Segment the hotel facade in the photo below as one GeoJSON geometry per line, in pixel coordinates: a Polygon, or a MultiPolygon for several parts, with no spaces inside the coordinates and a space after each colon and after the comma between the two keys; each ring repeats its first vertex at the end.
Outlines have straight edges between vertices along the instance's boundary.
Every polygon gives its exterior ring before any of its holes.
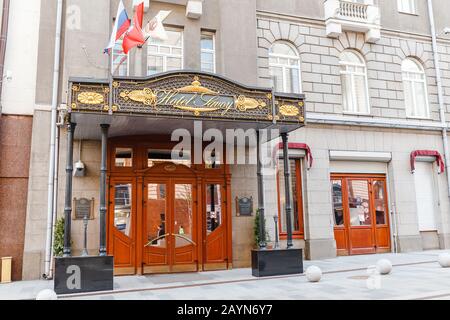
{"type": "MultiPolygon", "coordinates": [[[[91,256],[103,251],[114,256],[116,274],[144,274],[215,270],[251,267],[256,210],[264,207],[268,247],[285,247],[292,237],[293,247],[302,249],[307,260],[349,255],[450,248],[450,189],[447,135],[450,116],[450,40],[445,28],[450,25],[443,1],[415,0],[325,0],[185,0],[145,1],[145,22],[164,10],[172,11],[164,22],[168,37],[166,41],[150,39],[142,48],[134,48],[127,57],[120,51],[120,42],[113,52],[113,81],[108,81],[108,56],[101,53],[108,42],[119,1],[65,0],[60,8],[55,0],[32,1],[18,0],[8,2],[7,38],[0,115],[0,257],[13,256],[13,278],[27,280],[51,276],[53,262],[48,245],[55,242],[51,231],[59,217],[70,217],[70,240],[65,247],[72,256],[84,253],[84,212],[88,217],[86,249],[91,256]],[[257,164],[232,164],[225,156],[219,161],[213,152],[199,163],[193,159],[194,150],[184,150],[181,159],[173,159],[171,135],[176,129],[186,129],[196,142],[195,127],[199,122],[206,130],[277,128],[286,139],[275,138],[274,155],[280,160],[272,173],[260,176],[257,164]],[[51,147],[56,150],[55,178],[49,180],[51,147]],[[60,51],[55,40],[55,31],[61,22],[60,51]],[[285,171],[290,172],[290,192],[285,192],[285,171]],[[58,123],[53,146],[51,130],[53,119],[58,123]],[[258,177],[264,182],[264,192],[258,192],[258,177]],[[58,109],[56,120],[52,118],[52,105],[58,109]]],[[[255,153],[255,145],[243,143],[248,156],[255,153]]],[[[125,0],[128,15],[133,15],[133,1],[125,0]]]]}

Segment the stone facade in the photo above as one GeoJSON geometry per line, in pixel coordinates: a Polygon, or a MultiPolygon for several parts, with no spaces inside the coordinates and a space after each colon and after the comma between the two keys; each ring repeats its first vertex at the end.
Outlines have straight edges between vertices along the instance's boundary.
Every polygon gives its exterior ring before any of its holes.
{"type": "MultiPolygon", "coordinates": [[[[183,31],[184,68],[198,70],[200,66],[200,35],[202,30],[215,31],[217,73],[247,85],[272,86],[269,70],[269,49],[275,41],[287,41],[299,52],[302,90],[306,97],[307,127],[290,135],[290,142],[308,143],[315,159],[310,170],[302,159],[305,240],[295,240],[295,246],[305,248],[305,257],[314,259],[336,256],[330,177],[331,173],[377,173],[386,174],[393,249],[404,252],[435,247],[450,248],[450,203],[448,194],[447,173],[436,175],[438,211],[436,217],[438,229],[435,234],[421,234],[419,230],[414,181],[409,165],[409,152],[419,149],[432,149],[444,154],[436,77],[426,0],[417,0],[418,15],[404,15],[397,12],[396,1],[380,1],[381,39],[375,43],[366,43],[364,33],[347,31],[337,38],[327,37],[323,0],[209,0],[203,2],[203,15],[199,20],[187,19],[185,0],[152,1],[144,19],[153,17],[160,10],[173,10],[166,23],[183,31]],[[370,102],[370,115],[344,113],[339,58],[344,49],[352,49],[360,53],[366,62],[370,102]],[[407,118],[405,108],[401,63],[407,57],[415,58],[423,66],[426,76],[430,119],[407,118]],[[345,151],[384,152],[392,155],[388,162],[361,161],[336,161],[330,158],[330,151],[345,151]]],[[[28,190],[26,208],[13,208],[0,196],[0,223],[0,235],[0,254],[16,256],[15,279],[20,278],[21,249],[23,245],[23,279],[38,279],[43,273],[47,211],[47,189],[49,154],[50,112],[54,40],[53,36],[56,20],[56,1],[46,0],[34,1],[32,9],[26,0],[14,0],[12,9],[19,18],[12,22],[10,42],[5,70],[14,70],[14,80],[4,82],[4,107],[0,130],[0,186],[6,190],[28,190]],[[17,129],[2,124],[15,114],[24,115],[28,134],[15,141],[9,139],[17,129]],[[6,144],[11,144],[25,156],[18,177],[3,161],[14,162],[14,155],[6,144]],[[14,232],[18,239],[3,234],[2,225],[20,225],[14,232]],[[24,38],[32,39],[24,52],[19,40],[24,38]],[[8,220],[5,214],[13,209],[17,221],[8,220]],[[22,21],[30,21],[31,28],[18,28],[22,21]],[[4,249],[12,243],[16,246],[13,253],[4,249]],[[17,59],[20,53],[27,54],[28,59],[17,59]],[[23,68],[13,61],[26,61],[23,68]],[[26,154],[26,147],[30,155],[29,170],[26,154]],[[12,182],[11,178],[23,179],[12,182]]],[[[107,78],[107,58],[101,53],[110,36],[111,18],[114,14],[119,0],[67,0],[61,59],[60,105],[67,103],[68,77],[89,77],[100,79],[107,78]]],[[[232,199],[233,267],[248,267],[250,263],[248,252],[253,246],[253,218],[236,217],[235,196],[252,196],[257,204],[256,171],[255,166],[232,166],[232,199]]],[[[82,160],[87,166],[87,177],[74,179],[74,197],[94,198],[95,219],[89,225],[89,249],[92,254],[98,251],[98,227],[100,141],[75,141],[75,162],[81,142],[82,160]]],[[[449,23],[444,2],[434,1],[436,22],[439,35],[438,44],[444,98],[446,127],[450,119],[450,40],[440,32],[449,23]]],[[[274,235],[272,216],[278,212],[276,178],[268,175],[265,179],[267,228],[273,242],[274,235]]],[[[63,128],[60,139],[58,214],[63,215],[65,167],[66,136],[63,128]]],[[[146,48],[132,52],[130,60],[130,76],[142,76],[146,69],[146,48]]],[[[72,226],[74,255],[82,249],[82,224],[76,220],[72,226]]],[[[126,9],[132,15],[132,0],[125,0],[126,9]]]]}

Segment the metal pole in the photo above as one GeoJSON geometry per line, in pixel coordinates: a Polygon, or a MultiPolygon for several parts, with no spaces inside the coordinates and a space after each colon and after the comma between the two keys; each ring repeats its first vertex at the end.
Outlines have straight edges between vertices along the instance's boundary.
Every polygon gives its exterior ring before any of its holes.
{"type": "Polygon", "coordinates": [[[53,76],[52,100],[51,113],[51,124],[50,145],[49,168],[48,183],[47,216],[45,258],[45,272],[44,277],[48,276],[50,272],[50,267],[52,251],[53,215],[54,211],[53,207],[54,201],[54,196],[55,188],[54,181],[56,145],[57,117],[57,111],[59,91],[60,65],[61,40],[63,8],[63,0],[58,0],[57,8],[55,42],[53,76]]]}
{"type": "Polygon", "coordinates": [[[450,198],[450,158],[448,141],[447,132],[447,125],[445,115],[445,106],[442,82],[440,65],[436,31],[434,17],[433,5],[432,0],[428,0],[428,7],[430,24],[432,39],[432,44],[434,60],[438,93],[439,106],[441,125],[442,123],[442,134],[444,154],[445,159],[446,169],[448,195],[450,198]]]}
{"type": "Polygon", "coordinates": [[[292,221],[291,217],[292,213],[291,194],[291,179],[290,166],[289,155],[288,134],[283,132],[281,135],[283,143],[283,156],[284,166],[285,188],[286,215],[287,242],[287,248],[289,249],[293,247],[292,234],[292,221]]]}
{"type": "Polygon", "coordinates": [[[100,243],[99,256],[107,256],[106,239],[106,214],[107,210],[106,203],[106,192],[107,184],[106,186],[107,164],[107,153],[108,133],[110,126],[109,124],[102,124],[101,127],[102,140],[101,153],[101,166],[100,189],[100,243]]]}
{"type": "Polygon", "coordinates": [[[278,249],[279,247],[279,242],[278,225],[278,216],[276,215],[274,216],[275,232],[275,242],[274,249],[278,249]]]}
{"type": "Polygon", "coordinates": [[[260,250],[266,250],[265,224],[265,219],[264,196],[264,184],[262,170],[262,164],[261,143],[262,145],[261,138],[261,133],[258,129],[257,134],[257,173],[258,195],[258,209],[260,224],[260,241],[259,246],[260,250]]]}
{"type": "Polygon", "coordinates": [[[87,247],[87,237],[88,221],[89,223],[88,217],[86,214],[83,219],[84,233],[84,243],[83,247],[82,256],[85,257],[89,255],[87,247]]]}
{"type": "Polygon", "coordinates": [[[64,249],[63,251],[64,257],[71,257],[71,226],[72,204],[72,188],[73,166],[73,145],[74,135],[76,124],[74,123],[69,123],[67,126],[67,150],[66,179],[65,202],[65,216],[64,239],[64,249]]]}

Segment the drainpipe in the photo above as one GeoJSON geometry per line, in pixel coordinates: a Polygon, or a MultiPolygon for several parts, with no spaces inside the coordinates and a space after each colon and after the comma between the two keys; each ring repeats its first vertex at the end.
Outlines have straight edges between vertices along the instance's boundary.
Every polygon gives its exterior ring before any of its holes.
{"type": "Polygon", "coordinates": [[[445,158],[447,182],[448,191],[448,195],[450,198],[450,157],[448,145],[447,129],[447,125],[445,117],[445,108],[442,83],[440,65],[439,55],[437,43],[437,39],[432,0],[428,0],[428,7],[430,24],[432,39],[432,44],[433,52],[437,83],[439,104],[440,117],[442,126],[442,133],[444,153],[445,158]]]}
{"type": "Polygon", "coordinates": [[[52,97],[51,116],[51,131],[50,148],[49,165],[48,188],[48,199],[46,236],[45,259],[45,272],[43,276],[46,280],[53,275],[50,274],[51,265],[53,228],[54,200],[55,185],[54,184],[56,156],[56,142],[57,120],[57,113],[59,90],[60,68],[61,39],[63,11],[63,0],[58,0],[57,5],[56,28],[55,39],[54,60],[52,97]]]}
{"type": "Polygon", "coordinates": [[[10,0],[3,0],[2,23],[1,27],[0,42],[0,77],[2,77],[0,84],[0,117],[2,113],[2,98],[3,80],[4,68],[6,52],[7,38],[8,34],[9,20],[9,16],[10,0]]]}

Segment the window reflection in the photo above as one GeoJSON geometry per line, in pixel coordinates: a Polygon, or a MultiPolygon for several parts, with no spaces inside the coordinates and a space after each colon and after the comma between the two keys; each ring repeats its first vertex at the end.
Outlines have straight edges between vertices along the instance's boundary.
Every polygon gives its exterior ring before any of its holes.
{"type": "Polygon", "coordinates": [[[387,211],[385,197],[385,186],[384,181],[374,181],[373,186],[374,200],[376,217],[376,221],[377,225],[385,225],[386,223],[386,215],[387,211]]]}
{"type": "Polygon", "coordinates": [[[175,184],[174,221],[175,248],[181,247],[192,244],[193,236],[193,188],[191,184],[175,184]]]}
{"type": "Polygon", "coordinates": [[[115,198],[114,221],[114,226],[121,232],[125,235],[129,237],[131,230],[131,218],[132,208],[131,204],[132,194],[132,184],[120,184],[115,186],[115,198]]]}
{"type": "Polygon", "coordinates": [[[148,246],[164,248],[166,247],[166,209],[167,205],[166,200],[166,184],[148,184],[147,218],[147,239],[149,242],[148,246]]]}
{"type": "Polygon", "coordinates": [[[369,187],[368,181],[364,180],[348,180],[348,198],[350,214],[350,221],[352,226],[369,226],[372,224],[371,219],[370,208],[369,191],[368,187],[369,187]]]}
{"type": "MultiPolygon", "coordinates": [[[[303,204],[299,202],[299,181],[297,181],[298,169],[297,163],[299,160],[294,159],[290,159],[291,184],[291,188],[290,192],[292,201],[292,210],[291,219],[293,226],[293,231],[296,232],[302,231],[300,229],[299,210],[303,204]]],[[[279,163],[278,178],[278,183],[280,210],[280,217],[281,233],[287,233],[286,213],[285,185],[284,166],[284,161],[280,159],[279,163]]]]}
{"type": "Polygon", "coordinates": [[[207,233],[208,235],[215,231],[215,230],[221,226],[222,222],[222,202],[221,187],[220,185],[208,184],[206,187],[206,221],[207,233]]]}
{"type": "Polygon", "coordinates": [[[332,183],[333,208],[334,213],[335,225],[338,226],[343,226],[344,224],[344,217],[343,202],[342,185],[342,181],[340,180],[333,180],[332,183]]]}
{"type": "Polygon", "coordinates": [[[178,154],[172,154],[172,150],[150,149],[148,151],[148,167],[152,167],[159,164],[164,163],[173,163],[179,165],[184,165],[190,168],[192,163],[191,159],[191,155],[190,151],[182,151],[178,154]]]}
{"type": "Polygon", "coordinates": [[[115,166],[118,167],[132,167],[133,165],[133,160],[132,162],[133,154],[133,149],[131,148],[116,148],[115,151],[115,166]]]}

